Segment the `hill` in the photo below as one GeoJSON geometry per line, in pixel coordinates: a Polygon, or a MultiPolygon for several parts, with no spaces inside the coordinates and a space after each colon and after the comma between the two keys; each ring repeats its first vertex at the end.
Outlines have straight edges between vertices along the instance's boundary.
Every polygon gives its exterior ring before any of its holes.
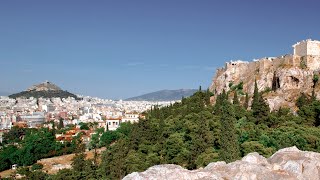
{"type": "Polygon", "coordinates": [[[128,101],[168,101],[177,100],[181,100],[182,97],[188,97],[195,93],[198,90],[194,89],[181,89],[177,90],[162,90],[146,94],[130,98],[126,99],[128,101]]]}
{"type": "Polygon", "coordinates": [[[243,102],[245,98],[245,93],[248,93],[251,98],[253,94],[255,81],[257,83],[259,91],[265,91],[264,97],[267,101],[271,110],[276,110],[282,107],[287,107],[294,111],[297,109],[295,103],[301,92],[310,97],[313,93],[319,100],[320,96],[320,83],[318,82],[320,74],[320,41],[306,40],[293,45],[294,49],[292,54],[288,54],[276,57],[267,57],[252,61],[253,62],[239,61],[241,60],[228,62],[224,65],[226,66],[217,70],[211,84],[210,89],[215,95],[211,100],[213,104],[216,101],[217,95],[223,92],[223,90],[232,92],[237,89],[241,100],[243,102]]]}
{"type": "Polygon", "coordinates": [[[36,85],[34,85],[32,86],[25,91],[24,91],[10,95],[8,96],[11,98],[15,98],[13,99],[20,98],[28,98],[32,97],[37,98],[43,97],[41,98],[51,98],[56,97],[65,98],[72,97],[76,99],[79,99],[76,95],[71,93],[67,91],[62,90],[61,88],[54,84],[50,82],[47,81],[36,85]]]}

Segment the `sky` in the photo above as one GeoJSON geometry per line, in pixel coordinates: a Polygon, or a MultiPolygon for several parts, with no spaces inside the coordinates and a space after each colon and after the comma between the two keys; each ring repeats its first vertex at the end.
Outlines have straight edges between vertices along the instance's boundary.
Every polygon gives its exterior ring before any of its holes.
{"type": "Polygon", "coordinates": [[[54,83],[63,89],[73,93],[111,99],[122,99],[164,89],[208,88],[215,73],[216,68],[224,66],[225,62],[232,60],[242,60],[251,61],[256,58],[279,56],[292,53],[292,45],[299,41],[310,38],[320,40],[320,0],[223,0],[98,0],[94,1],[84,0],[57,0],[53,1],[33,0],[24,1],[18,0],[2,0],[0,4],[0,92],[16,93],[26,89],[30,86],[47,80],[54,83]]]}

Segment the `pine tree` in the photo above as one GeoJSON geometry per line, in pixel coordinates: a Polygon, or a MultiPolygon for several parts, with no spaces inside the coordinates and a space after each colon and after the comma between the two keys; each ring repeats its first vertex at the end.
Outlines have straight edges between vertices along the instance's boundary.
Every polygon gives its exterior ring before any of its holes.
{"type": "Polygon", "coordinates": [[[221,127],[221,138],[220,136],[221,144],[221,148],[220,155],[221,159],[227,162],[231,162],[236,160],[240,158],[240,153],[237,135],[235,125],[236,121],[234,108],[231,103],[224,99],[221,108],[222,114],[220,119],[221,127]]]}
{"type": "Polygon", "coordinates": [[[251,109],[254,110],[258,109],[259,108],[258,105],[259,97],[259,93],[256,80],[255,79],[254,90],[253,99],[251,109]]]}
{"type": "Polygon", "coordinates": [[[316,100],[315,89],[316,88],[313,88],[311,98],[311,102],[314,102],[316,100]]]}
{"type": "Polygon", "coordinates": [[[257,107],[256,109],[253,109],[253,115],[256,119],[256,123],[259,124],[264,122],[268,120],[268,116],[270,111],[269,105],[267,104],[263,98],[261,92],[259,95],[257,107]]]}
{"type": "Polygon", "coordinates": [[[239,105],[240,103],[237,95],[237,91],[234,91],[233,104],[235,105],[239,105]]]}
{"type": "Polygon", "coordinates": [[[209,89],[210,88],[208,88],[205,95],[205,99],[206,105],[210,105],[210,101],[211,93],[209,89]]]}
{"type": "Polygon", "coordinates": [[[216,102],[214,106],[214,114],[216,115],[220,115],[222,113],[221,108],[222,104],[224,100],[227,100],[227,96],[225,91],[223,88],[223,92],[217,96],[216,102]]]}
{"type": "Polygon", "coordinates": [[[268,115],[270,111],[270,109],[268,105],[265,101],[262,96],[262,93],[259,93],[256,81],[255,82],[254,92],[253,99],[251,108],[252,110],[253,116],[255,117],[256,121],[257,125],[258,124],[267,120],[268,119],[268,115]]]}
{"type": "Polygon", "coordinates": [[[249,97],[247,92],[245,98],[244,108],[247,110],[249,106],[249,97]]]}
{"type": "Polygon", "coordinates": [[[223,91],[221,95],[221,99],[224,100],[228,100],[228,95],[225,90],[224,88],[223,91]]]}
{"type": "Polygon", "coordinates": [[[300,109],[303,107],[301,106],[308,105],[310,104],[310,101],[307,96],[303,93],[301,93],[301,94],[298,98],[296,102],[296,106],[300,109]]]}

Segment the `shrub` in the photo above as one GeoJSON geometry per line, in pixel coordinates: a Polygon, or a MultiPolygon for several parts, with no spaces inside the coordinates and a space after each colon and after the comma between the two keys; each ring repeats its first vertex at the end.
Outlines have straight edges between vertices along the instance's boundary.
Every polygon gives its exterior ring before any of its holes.
{"type": "Polygon", "coordinates": [[[37,170],[39,170],[43,168],[43,165],[39,163],[36,163],[32,165],[31,169],[32,171],[37,170]]]}

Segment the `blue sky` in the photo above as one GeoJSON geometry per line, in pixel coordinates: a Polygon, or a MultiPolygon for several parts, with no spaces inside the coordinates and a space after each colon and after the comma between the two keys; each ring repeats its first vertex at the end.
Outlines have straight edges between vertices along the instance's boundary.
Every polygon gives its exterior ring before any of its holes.
{"type": "Polygon", "coordinates": [[[206,0],[120,0],[115,1],[104,0],[88,1],[81,0],[29,1],[11,0],[0,2],[0,91],[9,92],[18,92],[27,88],[33,84],[48,80],[53,82],[68,91],[80,94],[116,99],[129,97],[163,89],[198,88],[200,84],[204,88],[208,87],[217,67],[223,66],[226,61],[240,59],[250,61],[255,58],[270,56],[277,56],[293,52],[291,46],[298,41],[309,38],[320,40],[319,8],[320,4],[318,0],[242,0],[226,0],[222,1],[206,0]]]}

